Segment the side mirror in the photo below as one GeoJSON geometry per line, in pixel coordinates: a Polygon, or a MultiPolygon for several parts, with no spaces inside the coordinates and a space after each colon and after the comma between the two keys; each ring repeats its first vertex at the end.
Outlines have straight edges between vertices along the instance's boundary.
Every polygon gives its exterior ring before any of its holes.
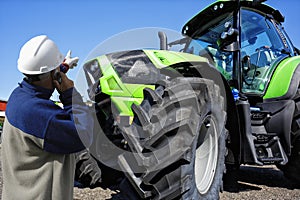
{"type": "Polygon", "coordinates": [[[224,33],[223,31],[217,43],[221,50],[225,51],[234,52],[232,51],[237,51],[240,49],[239,46],[237,39],[239,33],[238,29],[232,27],[232,25],[230,22],[226,22],[224,25],[225,29],[224,33]]]}

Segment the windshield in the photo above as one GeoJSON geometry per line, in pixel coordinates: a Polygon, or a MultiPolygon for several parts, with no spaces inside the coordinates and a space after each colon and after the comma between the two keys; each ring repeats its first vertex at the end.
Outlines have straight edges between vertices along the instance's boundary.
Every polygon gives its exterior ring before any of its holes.
{"type": "MultiPolygon", "coordinates": [[[[271,18],[248,8],[242,8],[241,13],[241,31],[240,36],[241,40],[240,45],[241,49],[240,50],[241,62],[239,66],[242,78],[242,82],[241,89],[243,93],[251,93],[261,95],[264,93],[269,80],[275,68],[279,62],[290,54],[292,47],[290,42],[285,36],[285,34],[281,25],[271,18]]],[[[233,52],[222,51],[218,46],[217,42],[222,33],[226,31],[225,24],[227,22],[233,23],[233,14],[226,14],[211,22],[212,23],[207,30],[197,33],[189,42],[185,49],[186,52],[206,57],[225,77],[228,81],[232,79],[233,65],[233,52]]]]}
{"type": "Polygon", "coordinates": [[[281,28],[281,25],[275,22],[275,21],[268,17],[248,9],[242,9],[242,19],[241,28],[242,32],[241,37],[241,49],[242,71],[243,71],[242,76],[243,81],[242,90],[245,93],[249,93],[262,94],[265,90],[267,84],[273,71],[277,65],[279,61],[280,61],[289,54],[286,49],[289,49],[287,42],[284,42],[283,36],[281,37],[277,30],[281,28]]]}

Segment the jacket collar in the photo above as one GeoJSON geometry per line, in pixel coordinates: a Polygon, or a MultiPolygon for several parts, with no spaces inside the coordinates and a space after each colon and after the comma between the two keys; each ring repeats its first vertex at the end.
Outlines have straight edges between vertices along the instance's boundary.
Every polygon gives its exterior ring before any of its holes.
{"type": "Polygon", "coordinates": [[[23,80],[20,84],[19,82],[20,88],[21,88],[34,95],[35,96],[39,97],[40,98],[46,99],[50,99],[50,96],[51,98],[53,91],[54,93],[54,89],[50,90],[52,89],[47,89],[42,87],[33,85],[29,83],[24,79],[23,80]]]}

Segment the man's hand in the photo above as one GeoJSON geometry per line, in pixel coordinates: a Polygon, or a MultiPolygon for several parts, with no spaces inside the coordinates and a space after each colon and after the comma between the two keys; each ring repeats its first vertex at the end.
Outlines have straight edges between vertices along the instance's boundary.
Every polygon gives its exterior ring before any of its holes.
{"type": "Polygon", "coordinates": [[[61,83],[60,83],[56,80],[54,78],[53,83],[55,87],[59,93],[62,93],[67,90],[74,87],[74,82],[67,77],[65,73],[60,72],[56,72],[60,74],[61,78],[61,83]]]}
{"type": "Polygon", "coordinates": [[[77,66],[78,60],[79,62],[79,57],[77,57],[71,58],[71,50],[69,50],[62,64],[65,64],[66,65],[71,69],[77,66]]]}

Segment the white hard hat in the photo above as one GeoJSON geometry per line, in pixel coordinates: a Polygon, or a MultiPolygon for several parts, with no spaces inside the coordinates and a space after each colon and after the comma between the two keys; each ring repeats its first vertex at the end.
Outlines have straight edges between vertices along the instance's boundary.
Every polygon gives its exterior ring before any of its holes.
{"type": "Polygon", "coordinates": [[[25,74],[32,75],[36,75],[46,73],[51,71],[57,67],[63,62],[64,56],[60,52],[56,44],[45,35],[41,35],[33,38],[26,42],[22,48],[21,48],[18,60],[18,67],[19,71],[25,74]]]}

